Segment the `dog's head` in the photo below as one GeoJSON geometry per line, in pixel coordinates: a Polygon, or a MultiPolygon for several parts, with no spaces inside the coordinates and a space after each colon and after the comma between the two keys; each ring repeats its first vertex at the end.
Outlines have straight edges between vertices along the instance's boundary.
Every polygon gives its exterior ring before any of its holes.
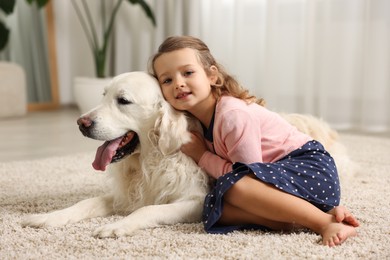
{"type": "Polygon", "coordinates": [[[104,95],[100,105],[80,117],[77,122],[80,130],[87,137],[99,140],[106,141],[103,145],[98,148],[93,166],[96,170],[104,170],[108,164],[115,162],[136,151],[141,152],[143,146],[156,146],[163,153],[171,153],[177,151],[184,142],[188,141],[189,137],[187,131],[187,122],[184,115],[174,110],[164,99],[157,80],[145,72],[132,72],[122,74],[114,78],[109,85],[105,89],[104,95]]]}

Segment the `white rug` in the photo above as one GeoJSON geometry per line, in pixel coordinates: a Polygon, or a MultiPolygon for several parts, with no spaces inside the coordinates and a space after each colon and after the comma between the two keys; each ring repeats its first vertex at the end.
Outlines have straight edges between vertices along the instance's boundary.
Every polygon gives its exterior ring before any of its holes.
{"type": "Polygon", "coordinates": [[[0,259],[215,259],[299,259],[303,258],[318,259],[390,259],[390,139],[350,135],[342,135],[342,141],[349,149],[352,158],[360,164],[360,171],[351,182],[343,184],[342,199],[344,205],[348,206],[360,220],[359,236],[348,240],[341,246],[334,248],[328,248],[318,244],[320,237],[312,232],[286,233],[268,233],[256,231],[235,232],[228,235],[211,235],[204,232],[201,223],[181,224],[141,231],[134,236],[116,239],[96,239],[91,236],[92,231],[99,226],[122,218],[118,216],[88,220],[58,228],[37,229],[20,227],[21,216],[30,213],[45,212],[69,206],[83,199],[101,194],[104,189],[105,173],[96,173],[90,167],[94,154],[79,154],[70,156],[49,158],[41,160],[0,163],[0,259]]]}

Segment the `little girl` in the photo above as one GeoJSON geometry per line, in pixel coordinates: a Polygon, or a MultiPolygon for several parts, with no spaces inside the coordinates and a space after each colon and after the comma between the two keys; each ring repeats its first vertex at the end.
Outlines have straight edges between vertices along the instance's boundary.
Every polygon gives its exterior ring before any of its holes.
{"type": "Polygon", "coordinates": [[[238,229],[249,228],[259,228],[275,230],[290,230],[295,227],[306,227],[321,235],[323,244],[330,246],[339,245],[348,238],[357,234],[355,229],[360,223],[343,207],[338,207],[340,199],[340,189],[338,175],[334,161],[319,142],[300,132],[279,116],[263,107],[263,100],[258,100],[239,85],[237,81],[225,72],[221,65],[216,62],[206,45],[199,39],[188,36],[168,37],[160,46],[158,52],[151,59],[150,70],[158,80],[165,98],[175,109],[188,112],[202,123],[205,136],[192,132],[192,142],[182,146],[181,150],[193,159],[212,177],[216,180],[214,188],[206,197],[204,207],[203,220],[206,231],[212,233],[224,233],[238,229]]]}

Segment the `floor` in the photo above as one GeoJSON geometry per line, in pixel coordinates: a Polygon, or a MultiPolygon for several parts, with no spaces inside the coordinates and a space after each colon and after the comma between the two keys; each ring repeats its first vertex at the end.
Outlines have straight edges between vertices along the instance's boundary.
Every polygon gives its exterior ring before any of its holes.
{"type": "Polygon", "coordinates": [[[19,160],[26,160],[42,158],[50,156],[58,156],[81,152],[95,151],[98,146],[101,145],[101,141],[93,140],[85,137],[79,132],[76,121],[80,114],[77,108],[73,107],[56,110],[57,111],[34,112],[29,112],[26,116],[20,117],[0,119],[0,162],[19,160]]]}
{"type": "MultiPolygon", "coordinates": [[[[82,152],[94,152],[98,146],[103,142],[90,139],[85,137],[79,132],[76,121],[80,114],[76,107],[68,107],[55,111],[31,112],[23,117],[0,119],[0,162],[20,160],[28,160],[42,158],[52,156],[59,156],[82,152]]],[[[390,137],[389,133],[384,134],[377,134],[382,137],[390,137]]]]}

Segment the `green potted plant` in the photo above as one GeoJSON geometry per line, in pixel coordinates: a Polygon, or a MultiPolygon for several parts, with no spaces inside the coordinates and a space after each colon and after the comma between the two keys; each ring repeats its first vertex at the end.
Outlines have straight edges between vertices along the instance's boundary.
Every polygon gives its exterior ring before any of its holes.
{"type": "MultiPolygon", "coordinates": [[[[10,31],[2,20],[0,18],[0,51],[2,51],[6,46],[7,45],[10,31]]],[[[8,1],[0,1],[0,8],[5,15],[8,15],[12,13],[15,5],[15,1],[17,0],[10,0],[8,1]]]]}
{"type": "MultiPolygon", "coordinates": [[[[8,42],[10,31],[7,27],[5,23],[0,19],[0,51],[2,51],[6,46],[8,42]]],[[[0,8],[5,15],[9,15],[12,14],[16,3],[16,0],[1,0],[0,3],[0,8]]],[[[36,3],[39,8],[40,8],[46,5],[46,3],[50,0],[26,0],[29,4],[36,3]]]]}
{"type": "MultiPolygon", "coordinates": [[[[114,23],[118,12],[124,0],[119,0],[114,3],[114,6],[108,17],[107,24],[102,24],[103,29],[100,43],[97,34],[97,30],[96,25],[92,19],[90,11],[88,5],[84,0],[80,1],[72,0],[72,4],[76,12],[78,18],[82,26],[82,28],[86,36],[93,55],[95,67],[96,76],[100,78],[105,78],[105,68],[107,57],[107,53],[108,45],[110,42],[114,23]]],[[[127,0],[126,2],[133,4],[139,4],[154,26],[156,25],[154,14],[149,6],[146,1],[142,0],[127,0]]],[[[107,10],[104,6],[104,0],[101,0],[102,12],[102,16],[103,18],[107,17],[107,10]]],[[[104,23],[105,18],[100,21],[104,23]]]]}
{"type": "Polygon", "coordinates": [[[118,11],[124,2],[132,4],[139,4],[146,15],[155,27],[156,26],[155,15],[145,0],[118,0],[113,3],[113,9],[108,13],[104,0],[100,0],[101,14],[101,19],[98,21],[93,21],[90,9],[85,0],[78,1],[72,0],[71,2],[73,6],[88,41],[89,46],[93,56],[95,69],[95,74],[97,78],[77,77],[74,80],[74,96],[77,104],[81,112],[84,113],[96,106],[99,102],[103,92],[103,88],[107,85],[111,78],[107,78],[105,73],[108,54],[108,47],[112,39],[112,33],[116,17],[117,17],[118,11]],[[102,33],[98,38],[97,22],[100,22],[100,27],[104,29],[98,31],[102,33]]]}
{"type": "MultiPolygon", "coordinates": [[[[0,61],[0,118],[2,117],[17,116],[25,114],[27,106],[25,76],[23,68],[19,65],[11,62],[5,61],[0,61]]],[[[5,23],[0,18],[0,52],[5,49],[7,45],[10,33],[10,29],[8,29],[5,23]]],[[[14,9],[15,4],[15,0],[11,0],[9,1],[0,1],[0,9],[3,15],[8,15],[12,13],[14,9]]]]}
{"type": "MultiPolygon", "coordinates": [[[[27,95],[25,73],[23,67],[16,63],[5,61],[0,61],[0,117],[20,116],[25,114],[27,110],[27,95]]],[[[0,52],[2,52],[7,46],[11,32],[4,20],[0,19],[0,52]]],[[[16,0],[0,0],[0,14],[2,18],[13,13],[16,2],[16,0]]],[[[48,0],[25,0],[30,4],[34,2],[40,7],[44,6],[48,0]]]]}
{"type": "MultiPolygon", "coordinates": [[[[118,0],[111,2],[114,6],[110,12],[105,6],[106,0],[101,0],[100,4],[102,12],[102,19],[94,21],[91,15],[90,9],[86,0],[72,0],[72,4],[88,41],[94,61],[96,78],[101,79],[80,77],[75,79],[74,92],[76,101],[82,113],[95,106],[100,101],[102,90],[98,85],[106,85],[109,79],[105,78],[105,70],[107,62],[108,52],[108,47],[112,39],[112,34],[113,28],[118,11],[125,1],[130,4],[136,4],[140,5],[142,9],[155,27],[156,23],[155,18],[152,10],[145,0],[118,0]],[[98,35],[98,22],[104,30],[99,30],[101,34],[99,39],[98,35]]],[[[0,19],[0,52],[7,44],[10,31],[0,19]]],[[[17,0],[0,0],[0,8],[6,14],[12,13],[17,0]]],[[[36,3],[38,7],[42,7],[46,5],[49,0],[25,0],[29,3],[36,3]]]]}

